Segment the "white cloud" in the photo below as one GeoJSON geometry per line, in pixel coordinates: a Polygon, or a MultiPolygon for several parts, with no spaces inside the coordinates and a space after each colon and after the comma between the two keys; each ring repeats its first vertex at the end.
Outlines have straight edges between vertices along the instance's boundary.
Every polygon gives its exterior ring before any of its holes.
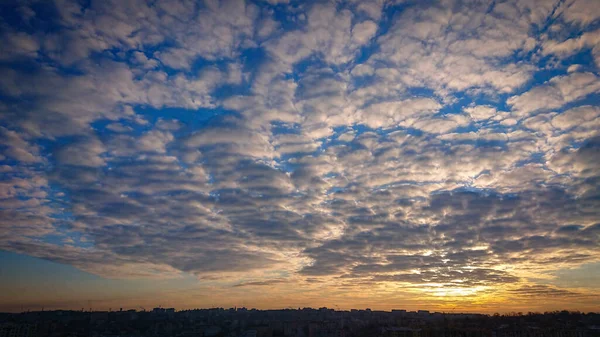
{"type": "Polygon", "coordinates": [[[260,158],[273,158],[275,152],[267,137],[255,130],[241,128],[234,126],[228,127],[223,127],[207,128],[193,134],[185,141],[185,145],[189,148],[198,148],[216,146],[222,146],[216,150],[226,153],[235,154],[260,158]]]}
{"type": "Polygon", "coordinates": [[[600,49],[598,46],[600,43],[600,30],[596,30],[594,31],[586,32],[577,37],[567,39],[563,41],[549,40],[544,42],[542,46],[543,48],[543,53],[547,55],[553,54],[563,58],[569,57],[585,48],[592,48],[592,54],[595,58],[596,67],[600,67],[600,49]]]}
{"type": "Polygon", "coordinates": [[[354,25],[352,29],[352,38],[354,42],[360,45],[364,44],[368,41],[373,37],[377,30],[377,24],[372,21],[368,20],[354,25]]]}
{"type": "Polygon", "coordinates": [[[397,68],[403,69],[394,81],[400,81],[413,86],[429,86],[445,96],[448,90],[457,91],[473,88],[491,87],[502,92],[511,92],[525,83],[529,78],[532,68],[524,63],[516,63],[502,64],[502,60],[515,52],[532,50],[536,43],[529,35],[529,24],[521,18],[516,4],[504,3],[495,5],[491,13],[485,14],[484,5],[464,6],[450,6],[412,7],[402,12],[388,33],[377,39],[382,50],[371,58],[373,64],[377,61],[395,64],[397,68]]]}
{"type": "Polygon", "coordinates": [[[600,19],[600,15],[597,10],[597,3],[593,0],[567,0],[561,7],[561,13],[560,13],[565,21],[577,23],[583,25],[587,25],[599,19],[600,19]]]}
{"type": "Polygon", "coordinates": [[[506,101],[511,107],[516,116],[522,117],[540,110],[548,110],[560,108],[566,104],[583,98],[592,93],[600,91],[600,83],[597,76],[591,73],[574,73],[567,75],[554,77],[542,85],[537,86],[526,92],[520,95],[511,97],[506,101]]]}
{"type": "Polygon", "coordinates": [[[490,119],[491,118],[495,116],[497,112],[496,108],[495,108],[491,106],[479,105],[477,106],[470,106],[464,109],[464,111],[468,113],[471,117],[472,119],[477,121],[490,119]]]}
{"type": "Polygon", "coordinates": [[[431,133],[444,134],[456,129],[457,128],[462,126],[466,126],[471,122],[468,118],[463,115],[450,115],[448,116],[444,116],[444,118],[427,118],[421,119],[412,124],[411,127],[427,132],[431,133]]]}
{"type": "Polygon", "coordinates": [[[321,56],[325,62],[332,64],[346,63],[352,60],[361,45],[365,44],[375,33],[377,26],[375,22],[368,20],[352,26],[353,13],[347,9],[338,9],[332,4],[314,4],[307,13],[307,22],[304,30],[297,30],[285,33],[282,37],[275,41],[271,41],[266,45],[268,50],[278,59],[289,65],[296,63],[314,53],[321,56]]]}
{"type": "Polygon", "coordinates": [[[39,149],[37,145],[32,144],[25,139],[17,132],[1,127],[0,128],[0,142],[5,148],[2,153],[5,156],[23,163],[36,163],[44,161],[39,155],[39,149]]]}
{"type": "Polygon", "coordinates": [[[106,151],[104,145],[97,138],[86,138],[61,147],[55,154],[59,163],[63,165],[71,165],[91,167],[100,167],[105,165],[105,160],[100,156],[106,151]]]}
{"type": "Polygon", "coordinates": [[[600,108],[593,106],[581,106],[566,111],[562,113],[557,115],[553,118],[551,122],[553,127],[563,130],[568,130],[574,127],[585,127],[592,128],[597,126],[600,122],[599,117],[600,119],[600,108]]]}
{"type": "Polygon", "coordinates": [[[395,126],[404,122],[409,124],[417,118],[432,114],[442,107],[437,101],[429,98],[416,98],[399,101],[384,102],[372,104],[358,111],[356,117],[358,121],[373,128],[384,127],[390,127],[395,126]]]}
{"type": "Polygon", "coordinates": [[[8,31],[3,33],[0,38],[3,42],[3,46],[0,50],[0,60],[17,60],[20,58],[35,58],[40,48],[40,44],[36,38],[25,33],[19,32],[12,32],[8,31]]]}
{"type": "Polygon", "coordinates": [[[166,147],[174,138],[172,134],[168,132],[162,131],[152,130],[139,137],[136,143],[137,146],[140,151],[153,151],[161,153],[166,153],[166,147]]]}

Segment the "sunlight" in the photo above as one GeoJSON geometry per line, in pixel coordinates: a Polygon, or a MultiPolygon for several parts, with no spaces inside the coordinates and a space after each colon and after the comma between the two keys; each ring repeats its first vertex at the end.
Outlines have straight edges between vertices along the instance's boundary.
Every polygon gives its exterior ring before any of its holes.
{"type": "Polygon", "coordinates": [[[441,285],[439,288],[427,289],[427,292],[431,293],[434,297],[461,297],[474,296],[483,290],[484,290],[488,287],[481,286],[469,287],[448,287],[441,285]]]}

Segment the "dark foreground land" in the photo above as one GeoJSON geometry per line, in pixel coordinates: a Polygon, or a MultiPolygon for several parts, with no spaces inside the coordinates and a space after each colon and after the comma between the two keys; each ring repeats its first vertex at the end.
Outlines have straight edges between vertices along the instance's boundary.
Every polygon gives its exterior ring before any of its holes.
{"type": "Polygon", "coordinates": [[[17,314],[0,314],[0,337],[49,336],[64,337],[73,336],[106,337],[152,336],[177,337],[191,336],[240,337],[370,337],[573,337],[600,337],[600,313],[558,312],[499,315],[432,313],[426,311],[410,312],[395,309],[391,312],[364,310],[336,311],[332,309],[260,310],[240,308],[225,309],[221,308],[176,311],[172,309],[155,308],[151,311],[122,310],[109,312],[54,311],[29,312],[17,314]]]}

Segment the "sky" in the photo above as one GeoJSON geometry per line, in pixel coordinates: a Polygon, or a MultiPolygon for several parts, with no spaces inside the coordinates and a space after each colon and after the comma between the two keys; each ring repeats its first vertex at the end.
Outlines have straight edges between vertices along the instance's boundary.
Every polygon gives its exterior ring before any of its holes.
{"type": "Polygon", "coordinates": [[[241,306],[260,308],[314,307],[428,310],[494,313],[560,310],[600,311],[600,7],[597,0],[398,1],[164,0],[7,0],[0,5],[0,311],[174,307],[178,309],[241,306]]]}

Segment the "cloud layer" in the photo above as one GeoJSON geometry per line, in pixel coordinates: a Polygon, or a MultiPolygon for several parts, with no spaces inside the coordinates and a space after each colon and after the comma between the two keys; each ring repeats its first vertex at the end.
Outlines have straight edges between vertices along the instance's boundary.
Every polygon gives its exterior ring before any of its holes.
{"type": "Polygon", "coordinates": [[[385,295],[390,287],[410,298],[416,293],[441,301],[437,293],[481,303],[485,296],[567,298],[588,309],[600,293],[581,284],[567,289],[555,287],[553,273],[600,261],[600,11],[594,1],[363,1],[278,3],[242,1],[58,1],[11,1],[3,5],[0,92],[0,249],[64,263],[107,278],[171,278],[190,273],[224,288],[287,287],[291,283],[314,294],[317,284],[358,292],[368,283],[373,298],[385,295]]]}

